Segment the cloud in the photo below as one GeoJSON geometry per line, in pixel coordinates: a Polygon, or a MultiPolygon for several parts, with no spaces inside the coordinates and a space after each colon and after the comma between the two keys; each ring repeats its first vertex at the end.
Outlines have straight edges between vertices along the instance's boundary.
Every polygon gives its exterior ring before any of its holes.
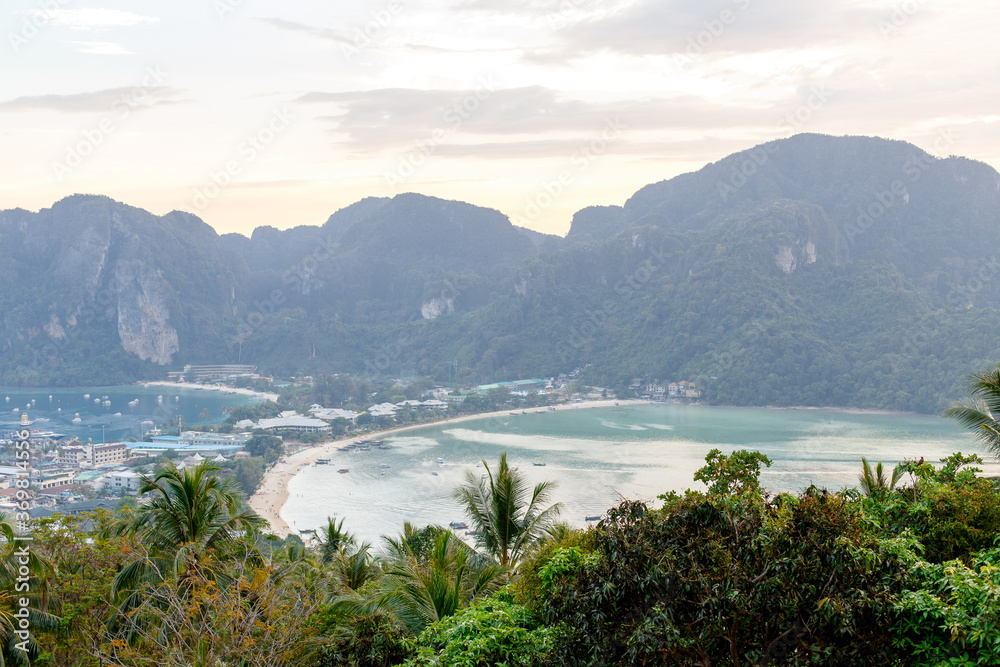
{"type": "Polygon", "coordinates": [[[621,141],[614,142],[619,152],[634,152],[624,147],[631,141],[648,148],[648,132],[662,137],[671,133],[704,132],[730,127],[735,123],[773,128],[781,116],[776,105],[760,105],[756,108],[730,104],[712,103],[690,96],[670,98],[636,98],[586,102],[542,86],[499,90],[476,97],[476,91],[393,89],[331,93],[312,92],[299,98],[298,103],[330,105],[336,112],[319,117],[330,124],[337,139],[362,153],[404,149],[432,135],[437,130],[446,132],[445,141],[437,141],[436,152],[445,156],[507,159],[569,155],[599,135],[609,122],[627,126],[621,141]]]}
{"type": "Polygon", "coordinates": [[[332,41],[343,44],[349,44],[353,45],[353,41],[346,36],[334,30],[326,28],[320,28],[278,18],[259,18],[257,20],[282,30],[303,33],[321,39],[332,41]]]}
{"type": "Polygon", "coordinates": [[[179,103],[183,100],[177,99],[185,91],[167,86],[158,86],[146,88],[137,86],[116,88],[65,95],[53,94],[34,96],[24,96],[0,103],[0,111],[31,111],[36,110],[55,111],[63,113],[81,113],[108,112],[123,103],[133,109],[150,108],[154,106],[179,103]]]}
{"type": "Polygon", "coordinates": [[[138,25],[145,25],[159,22],[159,18],[140,15],[130,12],[110,9],[90,8],[78,9],[37,9],[23,10],[23,14],[48,22],[53,25],[62,26],[75,30],[86,31],[94,31],[122,27],[132,27],[138,25]]]}
{"type": "Polygon", "coordinates": [[[129,55],[134,53],[120,44],[108,42],[73,41],[72,43],[78,52],[99,55],[129,55]]]}
{"type": "Polygon", "coordinates": [[[626,6],[607,12],[578,19],[571,13],[562,13],[564,26],[556,32],[557,46],[547,53],[527,55],[528,59],[539,61],[570,60],[595,53],[608,52],[632,56],[669,55],[687,52],[690,48],[724,52],[753,52],[813,48],[832,42],[843,42],[845,35],[878,35],[878,22],[889,17],[886,8],[834,0],[693,0],[639,0],[626,6]]]}

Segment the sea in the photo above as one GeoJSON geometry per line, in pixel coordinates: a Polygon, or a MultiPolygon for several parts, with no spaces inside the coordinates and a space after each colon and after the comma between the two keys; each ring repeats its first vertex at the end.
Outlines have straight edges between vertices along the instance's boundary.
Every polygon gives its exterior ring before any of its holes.
{"type": "Polygon", "coordinates": [[[952,420],[931,416],[811,409],[740,408],[657,404],[568,409],[553,412],[542,409],[497,417],[422,427],[385,437],[388,450],[334,451],[329,464],[309,466],[289,481],[289,498],[280,515],[295,532],[326,526],[327,517],[344,518],[345,527],[361,539],[379,547],[382,535],[397,535],[406,520],[418,526],[466,521],[461,508],[453,497],[454,489],[467,480],[477,480],[505,454],[532,485],[545,481],[555,482],[550,501],[562,503],[562,520],[581,527],[625,498],[655,502],[658,494],[703,486],[692,479],[713,447],[727,453],[741,448],[763,452],[774,462],[760,477],[769,492],[800,491],[812,484],[832,490],[856,485],[863,455],[873,464],[882,460],[889,468],[906,458],[936,461],[954,452],[977,453],[989,462],[983,470],[1000,475],[1000,465],[952,420]]]}
{"type": "Polygon", "coordinates": [[[220,424],[225,420],[224,407],[248,404],[254,399],[247,395],[226,393],[208,389],[199,390],[166,386],[130,386],[67,388],[27,388],[0,387],[0,438],[4,438],[19,426],[22,414],[27,413],[34,429],[53,432],[69,437],[75,436],[85,443],[89,437],[96,443],[125,440],[131,437],[138,439],[150,429],[181,417],[185,424],[220,424]]]}

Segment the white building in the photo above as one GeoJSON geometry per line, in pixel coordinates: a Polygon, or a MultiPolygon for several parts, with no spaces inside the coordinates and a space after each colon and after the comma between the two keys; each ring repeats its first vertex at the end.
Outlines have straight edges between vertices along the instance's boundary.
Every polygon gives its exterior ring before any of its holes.
{"type": "Polygon", "coordinates": [[[116,471],[108,474],[104,477],[104,489],[112,491],[117,491],[125,493],[138,493],[142,486],[142,480],[140,475],[132,471],[116,471]]]}
{"type": "Polygon", "coordinates": [[[330,427],[325,421],[315,418],[296,415],[297,416],[285,416],[268,419],[261,419],[255,427],[266,430],[309,432],[326,432],[330,431],[330,427]]]}
{"type": "Polygon", "coordinates": [[[367,411],[372,417],[381,417],[385,416],[390,417],[394,416],[397,409],[396,405],[389,403],[384,403],[370,406],[367,411]]]}
{"type": "Polygon", "coordinates": [[[339,418],[346,419],[352,421],[356,419],[359,413],[353,411],[336,408],[326,408],[317,404],[313,404],[310,409],[310,413],[317,418],[327,420],[333,420],[339,418]]]}
{"type": "Polygon", "coordinates": [[[182,433],[178,440],[178,446],[204,447],[207,448],[225,446],[238,446],[242,447],[252,436],[251,434],[241,433],[220,433],[187,431],[182,433]]]}
{"type": "Polygon", "coordinates": [[[59,447],[57,462],[60,466],[73,467],[80,467],[89,462],[89,455],[85,448],[80,446],[59,447]]]}

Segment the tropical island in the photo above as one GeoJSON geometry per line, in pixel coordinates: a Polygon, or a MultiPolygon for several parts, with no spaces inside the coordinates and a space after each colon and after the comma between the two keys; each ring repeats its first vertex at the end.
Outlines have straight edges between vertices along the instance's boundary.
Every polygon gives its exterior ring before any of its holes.
{"type": "MultiPolygon", "coordinates": [[[[655,502],[621,501],[586,530],[574,530],[559,521],[558,488],[545,482],[531,486],[502,456],[453,490],[468,525],[403,527],[377,545],[360,542],[332,518],[309,547],[294,535],[279,539],[246,503],[235,483],[208,461],[179,470],[168,461],[142,480],[145,502],[77,516],[60,514],[29,522],[21,513],[3,523],[4,612],[0,619],[4,664],[106,665],[456,665],[806,664],[991,665],[999,641],[996,596],[1000,581],[1000,491],[997,480],[977,475],[980,456],[957,453],[936,465],[919,458],[889,469],[862,459],[857,488],[828,489],[811,486],[796,493],[772,494],[760,484],[760,472],[773,462],[756,451],[711,452],[694,478],[705,490],[663,493],[655,502]],[[476,539],[474,548],[459,540],[456,532],[469,528],[476,539]]],[[[975,376],[970,398],[947,413],[972,431],[992,455],[1000,456],[1000,367],[975,376]]]]}

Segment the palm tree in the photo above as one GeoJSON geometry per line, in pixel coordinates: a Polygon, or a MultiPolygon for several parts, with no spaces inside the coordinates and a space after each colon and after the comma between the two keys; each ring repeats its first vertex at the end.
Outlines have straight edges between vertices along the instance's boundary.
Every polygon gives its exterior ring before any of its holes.
{"type": "Polygon", "coordinates": [[[328,517],[328,526],[320,529],[318,549],[323,563],[331,563],[341,551],[350,546],[355,544],[356,540],[353,534],[343,528],[345,519],[342,518],[338,524],[332,517],[328,517]]]}
{"type": "Polygon", "coordinates": [[[866,458],[862,457],[863,468],[862,473],[858,478],[861,491],[868,498],[880,498],[893,491],[898,483],[904,472],[900,466],[896,466],[893,470],[891,480],[887,479],[884,471],[882,462],[878,462],[873,471],[866,458]]]}
{"type": "Polygon", "coordinates": [[[125,518],[109,531],[137,536],[149,552],[148,557],[136,559],[121,569],[112,582],[112,588],[117,598],[123,593],[135,594],[142,583],[158,583],[168,578],[179,579],[190,566],[204,569],[211,575],[215,570],[214,564],[253,546],[251,542],[239,539],[247,532],[251,532],[264,525],[264,521],[243,504],[242,496],[230,480],[220,480],[214,473],[218,468],[204,460],[199,466],[179,471],[171,461],[158,470],[154,478],[144,477],[140,494],[150,494],[150,502],[126,513],[125,518]]]}
{"type": "Polygon", "coordinates": [[[389,611],[404,628],[416,635],[428,625],[451,615],[480,595],[491,592],[497,587],[504,569],[475,552],[446,529],[431,527],[417,533],[408,524],[399,538],[386,538],[388,549],[386,572],[381,579],[378,592],[374,600],[376,608],[389,611]]]}
{"type": "Polygon", "coordinates": [[[1000,422],[996,417],[1000,412],[1000,364],[995,368],[984,372],[973,374],[969,390],[971,396],[946,410],[944,415],[955,419],[974,434],[986,448],[1000,458],[1000,422]]]}
{"type": "Polygon", "coordinates": [[[542,536],[561,511],[561,504],[557,503],[544,509],[540,507],[548,502],[555,484],[547,481],[537,484],[528,498],[528,483],[523,475],[509,467],[504,452],[495,473],[483,460],[487,475],[477,479],[472,471],[468,471],[466,484],[456,489],[454,496],[464,507],[475,529],[478,545],[495,557],[502,567],[506,568],[517,564],[526,551],[542,536]]]}

